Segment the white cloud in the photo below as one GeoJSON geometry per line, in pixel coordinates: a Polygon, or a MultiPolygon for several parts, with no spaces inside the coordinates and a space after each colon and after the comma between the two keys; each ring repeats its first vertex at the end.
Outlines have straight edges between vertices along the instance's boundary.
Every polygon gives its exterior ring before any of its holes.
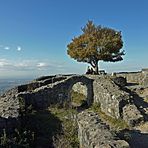
{"type": "Polygon", "coordinates": [[[11,48],[12,52],[14,50],[21,51],[22,49],[22,47],[21,46],[13,47],[7,46],[0,44],[0,48],[4,49],[5,50],[10,50],[11,48]]]}
{"type": "Polygon", "coordinates": [[[21,51],[22,49],[19,45],[17,48],[17,51],[21,51]]]}
{"type": "Polygon", "coordinates": [[[70,72],[69,70],[69,66],[67,67],[64,63],[55,61],[50,61],[45,59],[43,60],[30,60],[32,59],[27,60],[15,59],[16,60],[4,59],[0,59],[0,78],[8,77],[12,77],[18,75],[21,77],[22,76],[28,75],[31,76],[38,76],[45,75],[56,74],[70,72]]]}
{"type": "Polygon", "coordinates": [[[61,63],[52,62],[47,60],[42,61],[36,60],[22,60],[24,61],[19,60],[15,60],[15,61],[4,59],[0,59],[0,70],[10,71],[11,70],[25,71],[38,70],[36,71],[41,70],[59,70],[64,68],[62,64],[61,66],[61,63]]]}
{"type": "Polygon", "coordinates": [[[0,59],[0,68],[2,68],[9,65],[9,61],[5,59],[0,59]]]}
{"type": "Polygon", "coordinates": [[[3,48],[6,50],[10,50],[10,47],[6,46],[3,48]]]}
{"type": "Polygon", "coordinates": [[[37,62],[37,67],[42,68],[43,67],[47,67],[48,65],[48,64],[43,62],[39,62],[38,64],[37,62]]]}

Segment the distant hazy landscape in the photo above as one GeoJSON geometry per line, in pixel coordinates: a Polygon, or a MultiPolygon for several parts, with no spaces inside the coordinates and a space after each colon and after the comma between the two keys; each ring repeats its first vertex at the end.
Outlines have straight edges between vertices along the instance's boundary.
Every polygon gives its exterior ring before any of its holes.
{"type": "Polygon", "coordinates": [[[0,95],[7,90],[12,88],[18,85],[26,83],[30,81],[29,79],[0,79],[0,95]]]}

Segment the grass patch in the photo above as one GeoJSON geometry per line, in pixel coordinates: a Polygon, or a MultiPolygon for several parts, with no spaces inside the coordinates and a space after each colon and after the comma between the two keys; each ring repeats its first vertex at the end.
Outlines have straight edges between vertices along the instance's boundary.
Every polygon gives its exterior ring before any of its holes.
{"type": "Polygon", "coordinates": [[[94,104],[93,104],[90,109],[97,113],[100,117],[100,118],[106,122],[109,126],[117,130],[117,131],[125,129],[129,129],[130,128],[128,124],[122,119],[119,119],[113,118],[107,115],[103,112],[101,111],[100,104],[98,103],[94,104]]]}
{"type": "Polygon", "coordinates": [[[77,111],[73,109],[67,109],[54,107],[50,107],[49,110],[52,114],[53,114],[58,118],[59,118],[62,123],[62,129],[61,133],[57,136],[54,137],[54,146],[60,148],[79,148],[78,131],[77,122],[76,124],[76,119],[77,111]]]}
{"type": "Polygon", "coordinates": [[[75,104],[77,106],[81,106],[86,100],[86,96],[84,94],[71,90],[71,100],[72,104],[75,104]]]}
{"type": "Polygon", "coordinates": [[[78,128],[76,120],[77,111],[73,109],[70,109],[60,108],[56,106],[52,106],[54,107],[51,107],[46,110],[33,110],[26,113],[23,113],[22,116],[21,128],[15,130],[14,132],[10,134],[5,130],[3,132],[0,136],[0,147],[20,147],[24,148],[35,147],[44,147],[67,148],[79,148],[78,132],[78,128]]]}

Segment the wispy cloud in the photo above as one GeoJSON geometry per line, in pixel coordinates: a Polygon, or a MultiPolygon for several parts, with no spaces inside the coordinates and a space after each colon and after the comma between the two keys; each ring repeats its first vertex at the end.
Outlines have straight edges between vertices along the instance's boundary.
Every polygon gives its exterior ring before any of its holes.
{"type": "Polygon", "coordinates": [[[0,68],[2,68],[9,65],[9,62],[5,59],[0,59],[0,68]]]}
{"type": "Polygon", "coordinates": [[[51,70],[52,71],[57,71],[61,69],[63,69],[63,64],[49,61],[45,60],[47,61],[31,60],[27,60],[19,61],[21,60],[14,61],[6,59],[0,59],[0,70],[3,71],[11,71],[9,70],[18,71],[39,71],[44,70],[42,71],[47,71],[51,70]]]}
{"type": "Polygon", "coordinates": [[[10,50],[10,47],[9,46],[5,46],[4,49],[6,50],[10,50]]]}
{"type": "Polygon", "coordinates": [[[47,63],[43,62],[39,62],[39,64],[38,62],[36,66],[40,69],[46,68],[50,65],[47,63]]]}
{"type": "Polygon", "coordinates": [[[17,48],[17,51],[21,51],[22,49],[19,45],[17,48]]]}
{"type": "Polygon", "coordinates": [[[0,44],[0,48],[4,50],[10,50],[15,51],[13,50],[21,51],[22,49],[22,47],[20,46],[8,46],[0,44]]]}

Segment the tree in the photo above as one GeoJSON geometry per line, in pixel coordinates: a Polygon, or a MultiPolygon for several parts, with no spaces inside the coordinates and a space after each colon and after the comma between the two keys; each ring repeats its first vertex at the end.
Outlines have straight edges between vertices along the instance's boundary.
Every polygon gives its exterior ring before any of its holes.
{"type": "Polygon", "coordinates": [[[91,21],[88,21],[86,25],[82,30],[83,33],[79,36],[78,37],[74,37],[71,42],[67,45],[68,51],[67,49],[67,54],[72,58],[78,61],[79,62],[86,62],[90,64],[92,64],[91,65],[95,71],[96,74],[98,74],[98,61],[102,60],[103,61],[114,62],[123,60],[122,55],[124,55],[124,51],[120,51],[120,50],[123,46],[123,43],[121,33],[122,32],[118,31],[105,27],[99,26],[101,25],[97,26],[91,21]]]}

